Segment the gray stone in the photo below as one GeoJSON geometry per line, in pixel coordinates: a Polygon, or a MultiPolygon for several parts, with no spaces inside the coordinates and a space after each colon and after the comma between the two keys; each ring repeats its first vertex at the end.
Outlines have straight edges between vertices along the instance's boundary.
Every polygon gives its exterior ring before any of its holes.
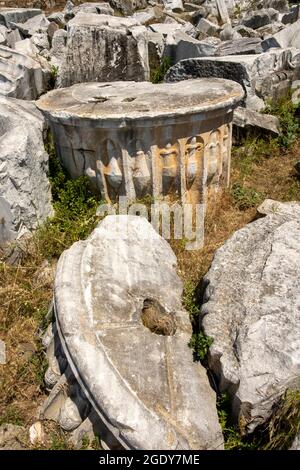
{"type": "Polygon", "coordinates": [[[92,14],[96,14],[113,15],[114,11],[109,4],[104,2],[94,3],[86,2],[74,8],[73,9],[74,15],[75,15],[81,12],[81,13],[92,14]]]}
{"type": "Polygon", "coordinates": [[[222,41],[224,41],[240,39],[242,36],[240,33],[233,29],[231,25],[230,24],[226,24],[221,31],[219,36],[222,41]]]}
{"type": "Polygon", "coordinates": [[[59,72],[59,86],[69,86],[75,83],[94,81],[134,80],[139,81],[148,80],[150,76],[149,66],[147,36],[147,29],[131,19],[125,18],[119,18],[107,15],[89,14],[79,13],[68,24],[68,33],[65,59],[60,63],[59,72]]]}
{"type": "Polygon", "coordinates": [[[170,10],[176,12],[182,12],[184,9],[182,0],[162,0],[162,2],[166,10],[170,10]]]}
{"type": "Polygon", "coordinates": [[[264,424],[271,414],[273,407],[288,388],[299,388],[300,384],[300,309],[300,295],[299,284],[294,281],[300,277],[300,203],[282,203],[275,201],[266,201],[258,211],[267,215],[236,232],[216,253],[211,267],[204,280],[206,287],[202,311],[204,332],[214,339],[209,356],[209,367],[214,371],[219,382],[220,391],[228,390],[232,403],[234,417],[244,432],[250,433],[259,425],[264,424]]]}
{"type": "Polygon", "coordinates": [[[292,445],[289,450],[300,450],[300,433],[298,433],[295,437],[293,442],[292,445]]]}
{"type": "Polygon", "coordinates": [[[189,58],[198,57],[207,57],[215,55],[221,42],[219,38],[210,37],[201,41],[199,41],[191,37],[179,30],[174,33],[167,36],[164,54],[166,57],[170,57],[172,64],[175,64],[181,60],[189,58]]]}
{"type": "Polygon", "coordinates": [[[25,231],[32,230],[52,214],[50,185],[47,178],[48,162],[48,156],[44,149],[43,138],[44,120],[39,112],[32,103],[6,98],[0,96],[0,138],[1,142],[0,151],[0,217],[2,221],[0,233],[0,243],[13,240],[21,236],[25,231]]]}
{"type": "Polygon", "coordinates": [[[178,23],[155,23],[149,25],[149,29],[154,32],[162,34],[165,36],[172,34],[176,31],[179,30],[179,31],[182,30],[182,25],[178,23]]]}
{"type": "Polygon", "coordinates": [[[2,365],[6,364],[6,346],[4,342],[5,341],[0,340],[0,365],[2,365]]]}
{"type": "Polygon", "coordinates": [[[64,63],[67,52],[67,44],[68,34],[66,30],[60,29],[54,33],[52,40],[52,47],[50,52],[51,58],[51,64],[54,66],[59,68],[64,63]]]}
{"type": "Polygon", "coordinates": [[[44,429],[44,427],[41,421],[37,421],[31,425],[29,429],[29,439],[31,444],[36,446],[41,445],[45,445],[46,443],[46,433],[44,429]]]}
{"type": "Polygon", "coordinates": [[[254,38],[259,36],[257,32],[251,28],[247,27],[243,25],[239,25],[235,27],[234,26],[234,31],[241,35],[243,37],[254,38]]]}
{"type": "Polygon", "coordinates": [[[187,345],[191,332],[189,319],[181,304],[182,284],[176,272],[176,257],[169,246],[142,216],[107,216],[86,241],[74,244],[59,260],[55,286],[55,310],[59,325],[60,336],[73,371],[95,409],[122,447],[137,449],[222,449],[223,438],[217,416],[215,404],[215,394],[210,387],[205,370],[201,365],[194,363],[187,345]],[[164,320],[170,327],[166,336],[152,332],[143,323],[146,315],[163,316],[164,320]]]}
{"type": "Polygon", "coordinates": [[[290,24],[296,22],[300,17],[300,6],[298,5],[292,5],[289,12],[283,15],[281,21],[284,24],[290,24]]]}
{"type": "Polygon", "coordinates": [[[259,54],[263,52],[261,44],[262,43],[261,39],[257,38],[242,38],[238,39],[235,39],[221,42],[216,50],[215,55],[224,56],[236,55],[245,54],[259,54]]]}
{"type": "Polygon", "coordinates": [[[17,29],[11,29],[13,30],[8,30],[7,35],[7,46],[13,49],[15,48],[15,44],[20,41],[22,40],[22,38],[19,30],[17,29]]]}
{"type": "Polygon", "coordinates": [[[234,112],[233,124],[238,127],[247,129],[251,128],[255,128],[261,130],[266,130],[274,134],[279,134],[279,121],[277,117],[272,115],[264,114],[259,113],[250,109],[243,108],[238,106],[234,112]]]}
{"type": "Polygon", "coordinates": [[[16,42],[15,46],[15,50],[20,53],[27,56],[32,58],[37,61],[38,56],[39,54],[39,50],[33,42],[31,37],[23,40],[16,42]]]}
{"type": "Polygon", "coordinates": [[[49,81],[49,70],[43,68],[43,66],[37,60],[4,46],[0,46],[0,94],[21,99],[33,100],[38,98],[43,93],[47,90],[49,81]]]}
{"type": "Polygon", "coordinates": [[[229,79],[236,81],[241,84],[246,92],[246,102],[248,107],[253,97],[268,98],[272,98],[276,99],[281,96],[285,96],[289,91],[294,76],[296,64],[296,56],[294,49],[273,49],[262,54],[252,55],[244,55],[217,57],[206,57],[182,60],[170,68],[165,77],[165,82],[172,82],[194,78],[203,77],[215,77],[229,79]]]}
{"type": "Polygon", "coordinates": [[[66,3],[65,7],[63,11],[65,21],[69,21],[71,19],[75,16],[74,13],[74,8],[75,6],[72,1],[68,0],[66,3]]]}
{"type": "Polygon", "coordinates": [[[7,45],[7,36],[8,30],[5,26],[1,25],[0,26],[0,45],[7,45]]]}
{"type": "Polygon", "coordinates": [[[204,18],[201,18],[196,26],[197,29],[200,33],[209,35],[213,35],[218,33],[222,30],[221,29],[219,26],[204,18]]]}
{"type": "Polygon", "coordinates": [[[38,33],[47,32],[50,22],[49,22],[44,14],[41,14],[29,19],[24,23],[14,23],[13,26],[14,28],[18,28],[21,33],[22,34],[26,37],[31,36],[36,33],[38,33]]]}
{"type": "Polygon", "coordinates": [[[48,16],[47,17],[47,18],[49,22],[53,22],[58,25],[59,28],[65,28],[66,24],[66,22],[64,18],[64,14],[61,12],[55,12],[48,16]]]}
{"type": "Polygon", "coordinates": [[[34,33],[31,38],[31,42],[36,46],[39,51],[41,51],[45,49],[48,50],[50,50],[50,45],[47,33],[34,33]]]}
{"type": "Polygon", "coordinates": [[[12,424],[2,424],[0,427],[0,450],[23,450],[27,447],[26,444],[26,432],[25,427],[12,424]]]}
{"type": "Polygon", "coordinates": [[[257,10],[249,12],[242,20],[241,23],[242,24],[255,30],[256,29],[273,22],[277,20],[278,18],[278,12],[272,8],[268,8],[268,9],[257,10]]]}
{"type": "Polygon", "coordinates": [[[280,12],[287,12],[289,9],[289,1],[287,0],[259,0],[255,2],[257,7],[260,8],[272,8],[280,12]]]}
{"type": "Polygon", "coordinates": [[[280,46],[276,40],[272,37],[266,39],[261,42],[261,46],[263,51],[266,52],[271,49],[276,48],[280,48],[280,46]]]}
{"type": "Polygon", "coordinates": [[[227,7],[226,2],[225,0],[216,0],[217,7],[219,16],[220,19],[222,24],[229,24],[231,23],[227,7]]]}
{"type": "Polygon", "coordinates": [[[0,8],[0,24],[4,25],[9,28],[16,23],[24,23],[34,17],[43,13],[40,9],[26,8],[0,8]]]}
{"type": "Polygon", "coordinates": [[[154,21],[156,20],[157,16],[155,10],[155,9],[150,7],[146,10],[140,11],[135,13],[130,17],[134,20],[144,25],[149,25],[154,21]]]}
{"type": "Polygon", "coordinates": [[[263,26],[257,29],[256,32],[261,38],[268,38],[273,35],[277,33],[284,28],[284,25],[280,22],[276,22],[274,21],[273,23],[263,26]]]}
{"type": "Polygon", "coordinates": [[[59,422],[59,423],[61,427],[64,431],[72,431],[76,429],[82,422],[82,420],[78,407],[70,397],[68,397],[64,403],[60,411],[59,422]]]}
{"type": "Polygon", "coordinates": [[[300,19],[294,23],[284,28],[279,32],[274,35],[274,37],[281,47],[294,47],[298,49],[300,49],[300,19]]]}
{"type": "Polygon", "coordinates": [[[113,9],[122,14],[125,16],[131,15],[137,10],[139,10],[147,7],[148,5],[148,1],[146,0],[108,0],[108,2],[111,6],[113,9]]]}

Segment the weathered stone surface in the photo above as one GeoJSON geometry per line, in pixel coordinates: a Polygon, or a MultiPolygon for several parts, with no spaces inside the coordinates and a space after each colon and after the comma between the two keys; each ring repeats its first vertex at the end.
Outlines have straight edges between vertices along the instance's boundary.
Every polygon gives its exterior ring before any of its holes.
{"type": "Polygon", "coordinates": [[[0,26],[0,45],[7,45],[7,36],[8,30],[5,26],[1,25],[0,26]]]}
{"type": "Polygon", "coordinates": [[[216,24],[204,18],[201,18],[196,27],[199,32],[205,34],[210,35],[214,35],[220,32],[221,30],[221,28],[216,24]]]}
{"type": "Polygon", "coordinates": [[[233,124],[239,127],[244,128],[256,128],[261,130],[263,129],[269,131],[274,134],[279,134],[279,121],[277,117],[272,115],[264,114],[259,113],[250,109],[243,108],[238,106],[234,112],[233,124]]]}
{"type": "Polygon", "coordinates": [[[176,32],[167,36],[164,52],[165,56],[170,58],[172,63],[175,64],[180,61],[184,59],[196,57],[209,57],[215,55],[221,42],[218,38],[210,37],[201,41],[199,41],[189,36],[181,31],[176,31],[176,32]]]}
{"type": "Polygon", "coordinates": [[[32,58],[9,48],[5,46],[0,46],[0,95],[4,95],[16,98],[31,100],[37,99],[41,94],[47,90],[49,78],[49,73],[47,70],[43,70],[41,64],[32,58]]]}
{"type": "MultiPolygon", "coordinates": [[[[107,201],[118,200],[118,196],[126,196],[130,201],[149,195],[160,199],[173,197],[183,203],[198,204],[204,209],[207,199],[229,183],[229,174],[231,147],[231,123],[234,109],[243,96],[242,88],[233,81],[211,80],[191,80],[183,84],[164,84],[154,85],[148,82],[138,83],[133,82],[97,83],[76,85],[71,88],[53,91],[41,98],[37,104],[49,121],[53,132],[57,154],[73,178],[84,174],[88,176],[95,191],[99,192],[107,201]]],[[[202,220],[205,215],[199,214],[202,220]]]]}
{"type": "Polygon", "coordinates": [[[265,422],[272,412],[272,408],[286,389],[300,386],[300,316],[300,290],[296,280],[300,275],[300,203],[279,203],[275,201],[266,201],[259,210],[267,216],[248,225],[234,234],[216,253],[211,267],[205,278],[206,288],[202,310],[203,316],[203,327],[206,334],[215,339],[210,349],[209,365],[219,379],[219,386],[222,391],[227,390],[231,396],[234,416],[245,432],[251,432],[259,425],[265,422]]]}
{"type": "Polygon", "coordinates": [[[239,39],[243,36],[241,34],[234,29],[232,28],[231,24],[226,24],[223,28],[219,35],[220,39],[223,41],[234,40],[239,39]]]}
{"type": "Polygon", "coordinates": [[[222,24],[226,24],[226,23],[230,24],[231,23],[227,7],[226,2],[225,0],[216,0],[217,7],[219,16],[220,19],[222,24]]]}
{"type": "Polygon", "coordinates": [[[24,23],[17,23],[13,24],[13,27],[17,27],[22,34],[26,37],[31,36],[36,33],[46,32],[48,28],[50,23],[47,19],[44,14],[40,14],[42,15],[37,15],[29,19],[24,23]]]}
{"type": "Polygon", "coordinates": [[[300,18],[299,20],[292,24],[284,28],[279,32],[274,35],[274,37],[281,47],[294,47],[298,49],[300,49],[300,18]]]}
{"type": "Polygon", "coordinates": [[[292,445],[289,450],[300,450],[300,433],[298,433],[295,438],[292,444],[292,445]]]}
{"type": "Polygon", "coordinates": [[[272,8],[267,8],[269,9],[265,9],[253,11],[250,12],[242,19],[241,24],[242,24],[255,30],[256,29],[277,20],[278,18],[278,12],[272,8]]]}
{"type": "Polygon", "coordinates": [[[0,427],[0,450],[21,450],[26,448],[26,431],[24,427],[12,424],[2,424],[0,427]]]}
{"type": "Polygon", "coordinates": [[[61,12],[55,12],[48,16],[47,17],[47,18],[49,22],[53,22],[59,26],[59,28],[63,28],[66,26],[66,22],[64,18],[64,14],[61,12]]]}
{"type": "Polygon", "coordinates": [[[50,51],[51,59],[51,64],[59,68],[64,63],[67,52],[67,44],[68,34],[65,30],[61,29],[54,33],[52,40],[52,47],[50,51]]]}
{"type": "MultiPolygon", "coordinates": [[[[284,28],[284,25],[280,22],[273,22],[273,23],[266,25],[257,29],[256,30],[257,34],[262,38],[266,38],[266,39],[273,35],[277,33],[284,28]]],[[[281,47],[277,45],[276,47],[281,47]]]]}
{"type": "Polygon", "coordinates": [[[2,24],[9,28],[17,23],[24,23],[30,19],[38,15],[42,15],[42,11],[40,9],[22,8],[0,8],[0,24],[2,24]]]}
{"type": "Polygon", "coordinates": [[[37,421],[31,425],[29,429],[29,439],[31,444],[36,445],[45,445],[46,443],[46,434],[43,425],[41,421],[37,421]]]}
{"type": "Polygon", "coordinates": [[[61,64],[59,70],[59,86],[69,86],[75,83],[94,81],[134,80],[141,81],[149,79],[149,67],[147,37],[147,29],[131,19],[114,17],[107,15],[90,14],[78,13],[75,18],[68,23],[68,34],[65,59],[61,64]]]}
{"type": "Polygon", "coordinates": [[[149,5],[148,4],[147,0],[108,0],[108,2],[114,10],[116,10],[121,13],[125,16],[131,15],[137,10],[139,10],[147,7],[149,5]]]}
{"type": "Polygon", "coordinates": [[[87,2],[73,8],[74,15],[81,12],[81,13],[92,14],[98,14],[113,15],[114,11],[109,4],[109,3],[102,2],[96,3],[87,2]]]}
{"type": "Polygon", "coordinates": [[[241,84],[246,92],[246,105],[252,107],[251,102],[253,97],[276,98],[286,95],[290,88],[297,65],[293,49],[272,49],[266,53],[254,55],[244,55],[217,57],[207,57],[182,60],[169,69],[165,77],[165,82],[171,82],[200,77],[216,77],[234,80],[241,84]]]}
{"type": "Polygon", "coordinates": [[[181,307],[182,284],[176,273],[176,258],[166,241],[161,238],[144,218],[133,216],[108,216],[98,226],[87,241],[76,243],[62,255],[58,264],[55,288],[55,310],[61,339],[71,367],[96,410],[108,427],[113,426],[112,432],[118,431],[115,436],[123,447],[138,449],[222,449],[223,440],[215,406],[215,395],[209,385],[205,370],[201,365],[194,363],[187,345],[191,331],[188,315],[181,307]],[[155,334],[144,325],[145,313],[151,313],[173,327],[168,330],[169,335],[155,334]]]}
{"type": "Polygon", "coordinates": [[[293,23],[299,19],[300,19],[300,6],[298,5],[293,5],[288,13],[284,14],[281,20],[283,24],[289,24],[293,23]]]}
{"type": "Polygon", "coordinates": [[[261,9],[266,8],[272,8],[280,12],[287,12],[289,8],[289,4],[288,0],[257,0],[256,2],[256,6],[261,9]]]}
{"type": "Polygon", "coordinates": [[[170,10],[176,12],[182,12],[184,9],[182,0],[162,0],[165,9],[170,10]]]}
{"type": "Polygon", "coordinates": [[[25,231],[34,229],[40,223],[52,214],[50,186],[47,176],[48,162],[48,156],[44,149],[43,136],[44,120],[33,103],[0,97],[0,192],[0,217],[2,221],[0,229],[0,243],[13,240],[22,235],[25,231]]]}
{"type": "Polygon", "coordinates": [[[174,31],[178,30],[182,30],[182,25],[178,23],[156,23],[149,25],[149,29],[153,31],[154,32],[162,34],[165,36],[166,36],[175,32],[174,31]]]}
{"type": "Polygon", "coordinates": [[[261,39],[257,38],[241,38],[239,39],[235,39],[221,42],[218,47],[216,51],[216,55],[223,56],[235,55],[246,54],[259,54],[263,52],[261,44],[261,39]]]}
{"type": "Polygon", "coordinates": [[[234,26],[234,31],[238,33],[243,37],[247,37],[252,38],[259,37],[258,33],[254,30],[243,25],[239,25],[235,27],[234,26]]]}
{"type": "Polygon", "coordinates": [[[13,49],[15,46],[16,42],[22,40],[21,34],[20,33],[18,29],[11,29],[13,30],[8,30],[7,35],[7,46],[13,49]]]}

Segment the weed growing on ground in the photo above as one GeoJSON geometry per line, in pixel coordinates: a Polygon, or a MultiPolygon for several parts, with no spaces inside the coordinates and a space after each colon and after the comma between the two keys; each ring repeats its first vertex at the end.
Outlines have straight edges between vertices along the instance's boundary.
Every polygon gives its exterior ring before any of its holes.
{"type": "Polygon", "coordinates": [[[280,134],[275,140],[278,146],[283,149],[289,149],[296,140],[299,135],[300,131],[300,120],[295,116],[300,106],[295,104],[291,101],[290,96],[287,98],[283,98],[277,101],[271,100],[268,104],[264,112],[267,114],[271,114],[276,116],[279,118],[280,128],[280,134]]]}
{"type": "Polygon", "coordinates": [[[166,56],[161,59],[161,62],[158,67],[151,70],[151,74],[150,81],[155,84],[162,83],[167,72],[172,65],[172,60],[170,57],[166,56]]]}
{"type": "Polygon", "coordinates": [[[241,183],[237,182],[233,184],[231,192],[234,199],[237,205],[240,210],[245,210],[249,208],[254,207],[261,203],[264,198],[264,194],[260,192],[254,188],[243,186],[241,183]]]}

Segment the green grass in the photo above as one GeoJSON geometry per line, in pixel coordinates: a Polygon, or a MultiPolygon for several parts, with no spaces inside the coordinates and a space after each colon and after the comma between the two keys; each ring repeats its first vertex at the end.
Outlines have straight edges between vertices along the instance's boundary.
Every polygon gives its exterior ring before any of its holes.
{"type": "Polygon", "coordinates": [[[281,99],[277,101],[270,100],[264,112],[267,114],[271,114],[276,116],[279,118],[280,128],[280,132],[279,136],[275,138],[278,146],[283,149],[289,149],[296,140],[300,133],[300,121],[297,117],[296,114],[299,109],[299,105],[295,105],[291,100],[289,95],[289,97],[281,99]]]}
{"type": "Polygon", "coordinates": [[[213,342],[213,338],[208,336],[201,330],[200,325],[200,317],[201,313],[199,297],[198,292],[198,286],[194,283],[188,280],[185,284],[183,299],[184,306],[189,313],[190,317],[193,327],[193,333],[188,345],[193,351],[193,356],[195,361],[204,361],[208,353],[209,349],[213,342]]]}
{"type": "Polygon", "coordinates": [[[46,259],[50,259],[54,257],[59,257],[61,253],[75,242],[88,236],[96,226],[99,219],[96,215],[97,206],[101,203],[100,199],[91,192],[88,177],[82,176],[76,179],[71,179],[63,168],[55,154],[53,146],[50,139],[47,148],[49,155],[49,163],[50,179],[55,215],[47,220],[37,231],[34,238],[38,249],[46,259]]]}
{"type": "Polygon", "coordinates": [[[166,56],[167,57],[162,57],[161,62],[157,68],[155,68],[151,69],[150,74],[150,81],[155,84],[162,83],[167,72],[172,65],[172,60],[170,57],[166,56]]]}
{"type": "Polygon", "coordinates": [[[261,203],[265,199],[265,195],[254,188],[245,186],[239,182],[237,182],[232,185],[231,193],[236,203],[237,207],[241,210],[245,210],[249,208],[254,207],[261,203]]]}
{"type": "Polygon", "coordinates": [[[4,412],[0,416],[0,426],[4,424],[10,424],[19,425],[19,426],[23,425],[24,421],[21,415],[19,410],[12,404],[13,405],[8,405],[4,412]]]}

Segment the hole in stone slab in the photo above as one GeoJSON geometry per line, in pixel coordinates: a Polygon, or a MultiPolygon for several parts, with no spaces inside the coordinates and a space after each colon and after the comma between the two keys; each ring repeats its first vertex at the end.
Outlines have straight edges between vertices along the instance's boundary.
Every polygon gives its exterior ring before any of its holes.
{"type": "Polygon", "coordinates": [[[123,99],[122,102],[132,102],[137,98],[133,97],[130,97],[123,99]]]}
{"type": "Polygon", "coordinates": [[[168,314],[159,302],[153,299],[145,299],[144,301],[141,318],[143,325],[148,328],[151,332],[159,335],[170,336],[175,334],[176,330],[176,324],[173,313],[168,314]]]}
{"type": "Polygon", "coordinates": [[[101,84],[97,85],[98,88],[102,88],[109,87],[112,85],[110,84],[101,84]]]}
{"type": "Polygon", "coordinates": [[[108,101],[108,98],[100,96],[94,96],[93,99],[93,101],[96,101],[101,103],[104,102],[108,101]]]}

